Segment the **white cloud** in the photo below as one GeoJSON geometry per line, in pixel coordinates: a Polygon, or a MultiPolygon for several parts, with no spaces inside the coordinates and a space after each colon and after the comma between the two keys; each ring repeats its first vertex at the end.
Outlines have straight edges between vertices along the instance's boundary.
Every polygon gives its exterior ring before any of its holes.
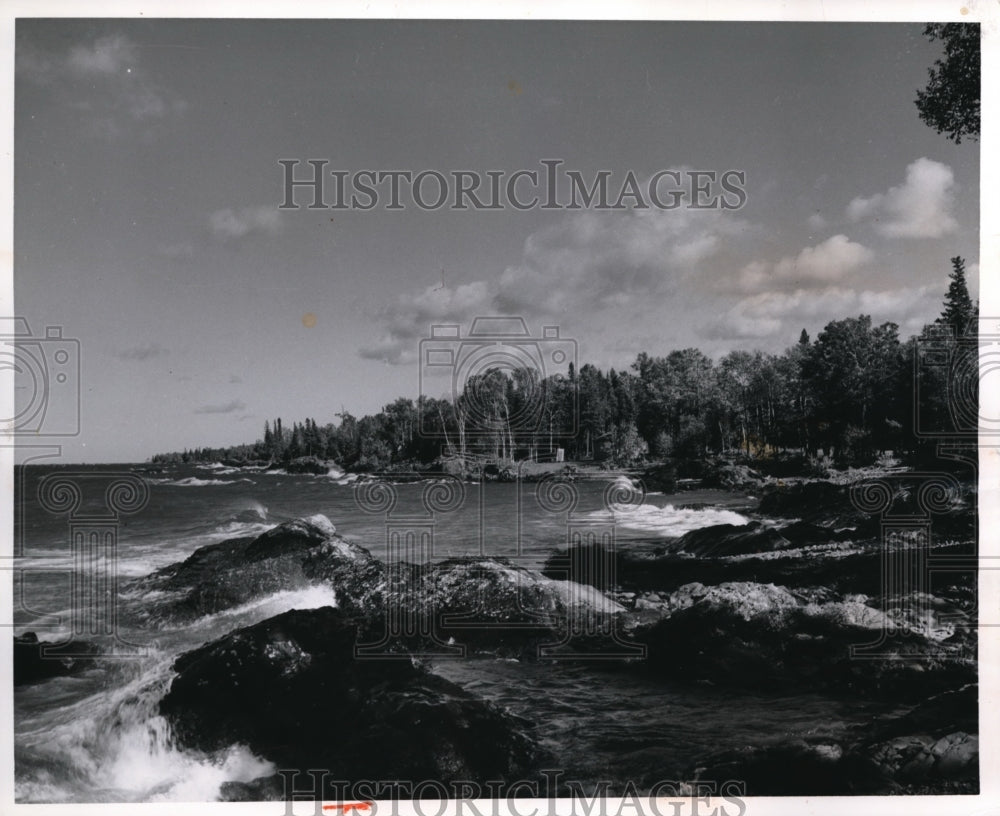
{"type": "Polygon", "coordinates": [[[101,38],[87,45],[79,45],[71,49],[67,59],[67,65],[73,71],[80,74],[115,74],[129,69],[135,58],[135,47],[125,36],[115,35],[101,38]]]}
{"type": "Polygon", "coordinates": [[[957,223],[951,214],[955,185],[953,172],[949,166],[926,158],[920,158],[907,166],[905,183],[868,198],[858,197],[851,201],[846,210],[847,217],[854,222],[871,221],[879,233],[888,237],[905,238],[935,238],[956,231],[957,223]]]}
{"type": "Polygon", "coordinates": [[[212,232],[215,236],[223,240],[240,238],[254,232],[275,232],[279,230],[281,225],[280,215],[276,207],[260,206],[235,210],[228,208],[215,211],[209,217],[209,225],[212,232]]]}
{"type": "Polygon", "coordinates": [[[113,34],[73,45],[64,51],[43,50],[28,43],[19,48],[17,67],[18,76],[31,80],[51,94],[55,104],[78,115],[81,132],[112,139],[135,136],[135,125],[161,120],[184,112],[188,108],[185,101],[159,84],[144,71],[138,45],[124,35],[113,34]]]}
{"type": "Polygon", "coordinates": [[[477,315],[519,315],[531,323],[563,323],[567,315],[587,319],[592,326],[598,318],[621,325],[659,305],[685,281],[698,277],[700,266],[721,249],[726,239],[747,230],[747,224],[732,214],[717,211],[651,210],[614,212],[583,212],[565,216],[562,220],[527,237],[520,261],[491,280],[477,280],[455,287],[432,286],[415,296],[402,296],[379,316],[386,324],[386,332],[373,344],[358,351],[364,357],[398,364],[416,359],[420,339],[427,337],[432,323],[447,322],[466,325],[477,315]]]}
{"type": "Polygon", "coordinates": [[[810,215],[807,219],[807,225],[809,229],[816,232],[821,231],[826,228],[827,224],[825,217],[821,213],[817,212],[810,215]]]}
{"type": "Polygon", "coordinates": [[[755,294],[740,300],[722,316],[702,331],[704,337],[735,340],[764,338],[779,334],[793,338],[803,326],[818,330],[830,320],[868,313],[876,323],[891,321],[913,333],[934,317],[937,293],[930,287],[906,287],[888,290],[857,290],[832,286],[821,290],[798,289],[786,292],[772,291],[755,294]]]}
{"type": "Polygon", "coordinates": [[[865,246],[851,241],[843,234],[838,234],[813,247],[806,247],[795,257],[786,257],[773,265],[758,261],[751,262],[740,272],[740,285],[746,292],[766,288],[799,288],[815,284],[829,284],[842,281],[847,274],[871,262],[875,254],[865,246]]]}

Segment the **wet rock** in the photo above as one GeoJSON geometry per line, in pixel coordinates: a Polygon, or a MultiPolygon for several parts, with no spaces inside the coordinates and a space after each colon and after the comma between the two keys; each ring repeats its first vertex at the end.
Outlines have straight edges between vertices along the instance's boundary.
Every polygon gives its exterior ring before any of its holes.
{"type": "Polygon", "coordinates": [[[791,547],[791,542],[782,533],[772,527],[765,527],[759,521],[744,525],[722,524],[691,530],[679,539],[674,546],[677,551],[700,557],[716,557],[750,553],[766,552],[791,547]]]}
{"type": "Polygon", "coordinates": [[[911,734],[945,734],[960,731],[978,733],[979,711],[979,684],[971,683],[964,686],[934,695],[921,702],[902,715],[881,717],[873,723],[871,729],[871,738],[880,741],[911,734]]]}
{"type": "Polygon", "coordinates": [[[277,591],[301,588],[335,574],[344,586],[356,587],[360,595],[379,569],[379,562],[366,550],[338,536],[334,526],[325,516],[316,515],[278,525],[257,537],[236,538],[199,548],[184,561],[170,565],[144,578],[123,583],[123,596],[143,599],[151,592],[164,593],[158,601],[141,603],[137,614],[161,619],[188,620],[236,606],[277,591]]]}
{"type": "Polygon", "coordinates": [[[884,632],[900,631],[901,621],[889,619],[883,611],[868,604],[866,596],[847,596],[829,600],[829,590],[793,591],[785,587],[751,582],[731,582],[711,587],[696,583],[681,587],[667,599],[667,616],[656,622],[635,627],[633,637],[648,646],[650,670],[684,680],[753,689],[824,689],[859,692],[914,701],[976,680],[975,644],[934,639],[913,628],[883,640],[884,632]]]}
{"type": "Polygon", "coordinates": [[[858,509],[851,500],[850,486],[826,481],[806,481],[793,483],[777,483],[766,488],[757,511],[765,517],[794,518],[819,526],[834,530],[845,529],[854,530],[856,538],[878,534],[878,519],[858,509]]]}
{"type": "Polygon", "coordinates": [[[639,478],[647,491],[657,491],[669,494],[676,492],[678,479],[678,469],[676,464],[670,461],[666,461],[659,464],[651,466],[642,471],[639,478]]]}
{"type": "Polygon", "coordinates": [[[786,538],[785,530],[750,532],[742,542],[736,526],[732,531],[737,542],[751,546],[755,540],[765,547],[769,541],[782,549],[723,556],[696,556],[686,552],[674,552],[677,542],[659,546],[656,550],[623,542],[612,554],[592,545],[579,546],[555,553],[546,560],[542,571],[545,576],[585,582],[603,589],[618,587],[632,591],[673,591],[682,585],[696,581],[712,584],[734,581],[752,581],[792,586],[824,585],[838,591],[876,594],[881,591],[882,555],[877,545],[855,545],[850,542],[833,542],[803,550],[791,540],[787,546],[780,540],[786,538]]]}
{"type": "Polygon", "coordinates": [[[387,569],[385,584],[369,595],[366,613],[374,626],[382,626],[386,618],[409,621],[410,629],[424,634],[391,635],[399,647],[418,650],[430,642],[449,642],[467,654],[488,653],[529,659],[537,656],[539,646],[565,641],[572,629],[592,631],[624,611],[623,607],[592,587],[566,581],[553,580],[501,558],[462,557],[426,565],[398,564],[387,569]]]}
{"type": "Polygon", "coordinates": [[[389,618],[407,622],[388,633],[388,649],[405,650],[452,639],[472,653],[485,652],[524,657],[534,656],[537,645],[562,641],[568,629],[581,619],[593,622],[622,612],[623,608],[591,587],[546,577],[501,558],[455,558],[433,564],[383,563],[366,549],[339,536],[327,518],[315,516],[282,524],[256,538],[236,539],[200,548],[193,555],[127,587],[126,593],[142,598],[153,589],[165,595],[151,606],[144,601],[141,608],[151,615],[174,620],[184,620],[229,608],[269,593],[310,585],[325,585],[333,588],[339,609],[359,619],[364,637],[378,639],[389,618]]]}
{"type": "Polygon", "coordinates": [[[844,794],[852,792],[853,783],[846,774],[842,761],[844,750],[839,743],[829,740],[794,740],[765,746],[753,746],[722,752],[709,757],[692,770],[689,777],[694,782],[701,780],[715,781],[733,779],[745,783],[747,796],[819,796],[844,794]]]}
{"type": "Polygon", "coordinates": [[[746,781],[748,795],[937,794],[979,792],[977,686],[973,684],[932,696],[901,715],[883,716],[866,726],[856,726],[837,740],[823,739],[795,740],[722,752],[701,760],[690,774],[693,779],[733,778],[746,781]]]}
{"type": "Polygon", "coordinates": [[[705,470],[703,478],[703,485],[736,490],[758,490],[766,482],[766,477],[759,472],[743,464],[721,462],[708,465],[705,470]]]}
{"type": "Polygon", "coordinates": [[[178,658],[174,666],[177,675],[159,706],[181,745],[212,752],[240,742],[281,768],[329,768],[333,779],[498,780],[518,778],[534,760],[534,743],[526,723],[414,664],[410,659],[376,660],[355,658],[356,625],[338,610],[329,607],[312,610],[292,610],[251,627],[240,629],[178,658]]]}
{"type": "Polygon", "coordinates": [[[35,632],[27,632],[20,636],[14,636],[13,649],[14,685],[18,686],[36,683],[55,677],[69,676],[81,673],[95,664],[95,659],[99,654],[99,646],[89,642],[74,640],[59,642],[39,641],[35,632]]]}

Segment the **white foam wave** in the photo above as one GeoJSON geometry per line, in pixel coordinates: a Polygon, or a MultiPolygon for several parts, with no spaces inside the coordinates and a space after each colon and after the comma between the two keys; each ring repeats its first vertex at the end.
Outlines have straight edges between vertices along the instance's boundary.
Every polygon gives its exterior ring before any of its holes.
{"type": "Polygon", "coordinates": [[[203,479],[196,477],[189,477],[177,480],[155,480],[157,483],[185,487],[196,487],[214,485],[229,485],[243,483],[255,484],[255,482],[247,478],[243,478],[234,480],[216,479],[203,479]]]}
{"type": "MultiPolygon", "coordinates": [[[[158,705],[173,677],[174,649],[163,651],[155,647],[140,671],[117,687],[103,688],[100,692],[21,723],[18,739],[24,759],[16,784],[16,797],[22,802],[48,802],[92,800],[157,802],[162,801],[206,802],[218,799],[224,782],[246,782],[275,773],[275,766],[239,743],[209,754],[177,747],[168,721],[159,714],[158,705]]],[[[182,647],[193,638],[203,642],[232,630],[234,626],[247,626],[291,609],[311,609],[336,605],[336,593],[327,585],[312,585],[293,590],[282,591],[192,622],[186,628],[187,638],[172,648],[182,647]]]]}
{"type": "Polygon", "coordinates": [[[161,653],[126,685],[109,692],[105,690],[60,710],[58,720],[33,723],[37,727],[25,729],[20,736],[22,744],[41,767],[16,781],[16,793],[20,801],[79,801],[81,797],[127,801],[211,801],[219,798],[220,786],[227,781],[245,782],[275,772],[273,764],[258,757],[244,746],[234,745],[213,755],[177,748],[168,723],[158,712],[158,703],[172,679],[172,655],[161,653]],[[57,783],[48,768],[64,767],[68,762],[73,774],[57,783]]]}
{"type": "MultiPolygon", "coordinates": [[[[620,505],[613,506],[616,525],[623,528],[658,534],[670,538],[679,537],[692,530],[721,524],[744,525],[750,523],[748,518],[734,511],[716,508],[691,509],[687,508],[677,508],[669,504],[663,507],[650,504],[643,504],[638,506],[620,505]]],[[[591,517],[599,517],[601,512],[590,513],[591,517]]]]}

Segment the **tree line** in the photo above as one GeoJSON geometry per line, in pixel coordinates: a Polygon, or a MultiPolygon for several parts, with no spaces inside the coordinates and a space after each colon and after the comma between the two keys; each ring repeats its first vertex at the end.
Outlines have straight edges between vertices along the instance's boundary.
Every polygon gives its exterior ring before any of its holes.
{"type": "Polygon", "coordinates": [[[480,457],[496,461],[555,458],[560,450],[566,460],[594,460],[627,467],[649,459],[692,458],[731,451],[750,457],[774,456],[791,451],[831,457],[840,464],[868,464],[883,451],[914,455],[932,450],[936,441],[927,434],[955,431],[957,398],[978,405],[978,376],[955,382],[954,372],[976,355],[975,332],[978,309],[969,296],[963,258],[955,257],[941,316],[918,335],[902,342],[895,322],[874,325],[868,314],[829,322],[814,340],[803,329],[797,341],[780,354],[735,350],[716,362],[696,348],[679,349],[659,358],[642,351],[627,370],[603,370],[589,363],[542,379],[534,369],[491,370],[469,379],[454,398],[398,398],[377,413],[358,418],[343,410],[335,421],[320,425],[311,417],[287,427],[280,418],[265,422],[263,437],[254,443],[226,448],[202,448],[152,457],[154,462],[245,461],[287,462],[305,455],[334,460],[350,470],[376,470],[425,465],[447,456],[480,457]]]}

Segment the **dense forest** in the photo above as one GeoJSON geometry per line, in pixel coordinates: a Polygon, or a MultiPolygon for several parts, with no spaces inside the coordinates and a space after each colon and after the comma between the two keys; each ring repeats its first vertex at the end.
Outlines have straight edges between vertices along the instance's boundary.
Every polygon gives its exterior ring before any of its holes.
{"type": "Polygon", "coordinates": [[[805,331],[780,355],[737,349],[715,362],[696,348],[677,349],[660,358],[641,352],[628,370],[602,370],[590,364],[570,369],[567,376],[540,377],[534,370],[491,370],[470,379],[456,399],[399,398],[375,414],[359,418],[342,411],[336,421],[320,425],[313,418],[287,425],[280,418],[265,423],[263,437],[252,444],[155,455],[152,462],[287,462],[305,455],[334,460],[352,471],[382,470],[430,464],[443,456],[477,456],[500,461],[554,458],[560,449],[566,460],[589,460],[624,466],[668,458],[694,458],[727,451],[758,459],[790,451],[829,458],[840,465],[869,465],[883,451],[901,455],[933,455],[935,436],[975,432],[978,401],[978,346],[975,335],[979,310],[968,295],[963,258],[955,257],[941,316],[917,336],[901,342],[895,322],[874,325],[867,314],[832,321],[812,340],[805,331]]]}

